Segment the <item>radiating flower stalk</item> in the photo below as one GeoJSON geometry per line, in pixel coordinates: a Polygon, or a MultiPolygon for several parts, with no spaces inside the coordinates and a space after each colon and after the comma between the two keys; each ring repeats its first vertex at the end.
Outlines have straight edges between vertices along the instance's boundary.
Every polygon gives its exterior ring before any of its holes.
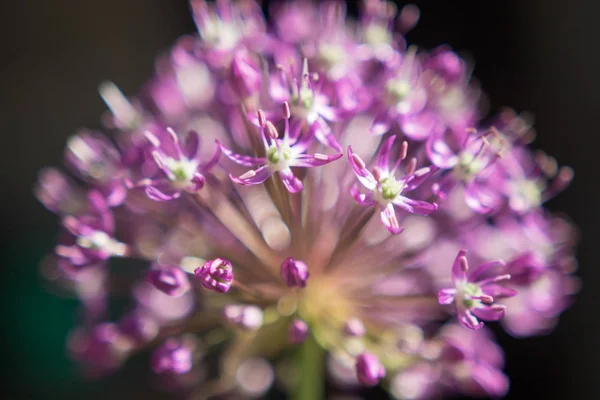
{"type": "Polygon", "coordinates": [[[324,398],[324,380],[330,379],[335,389],[352,391],[379,384],[399,399],[423,399],[455,394],[504,396],[510,383],[502,371],[503,353],[484,324],[497,322],[513,336],[524,337],[550,332],[576,290],[574,250],[577,229],[565,218],[551,214],[543,203],[565,188],[574,174],[550,157],[529,147],[534,133],[528,120],[507,109],[488,117],[480,105],[481,91],[470,81],[470,66],[446,45],[430,51],[407,44],[403,35],[416,24],[419,14],[413,5],[397,10],[393,4],[378,0],[364,0],[358,20],[349,24],[344,3],[276,2],[268,24],[254,1],[190,1],[199,34],[183,37],[157,63],[157,72],[137,97],[127,98],[111,83],[101,84],[100,92],[109,109],[103,131],[80,131],[68,140],[65,159],[69,174],[51,168],[43,170],[35,193],[42,203],[61,218],[63,232],[54,253],[44,265],[44,276],[80,298],[84,313],[68,342],[70,352],[90,376],[112,373],[135,353],[152,352],[150,366],[162,386],[200,399],[233,392],[242,397],[259,397],[274,385],[301,399],[324,398]],[[109,320],[108,299],[121,298],[129,306],[114,323],[109,320]]]}

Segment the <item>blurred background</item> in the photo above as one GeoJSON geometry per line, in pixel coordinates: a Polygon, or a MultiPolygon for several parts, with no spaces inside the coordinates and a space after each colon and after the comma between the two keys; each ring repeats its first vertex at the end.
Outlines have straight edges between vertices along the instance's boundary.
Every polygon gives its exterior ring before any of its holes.
{"type": "MultiPolygon", "coordinates": [[[[54,246],[57,229],[57,219],[38,204],[31,191],[41,166],[60,164],[66,139],[80,127],[98,128],[105,107],[97,93],[97,83],[110,78],[129,96],[152,74],[154,57],[169,47],[178,36],[195,31],[186,0],[16,0],[1,2],[0,111],[0,137],[2,240],[2,356],[5,383],[0,386],[13,399],[112,398],[116,399],[167,398],[142,383],[151,376],[144,357],[135,358],[116,376],[90,383],[82,380],[64,353],[65,337],[75,320],[76,302],[53,296],[38,276],[39,260],[54,246]]],[[[507,354],[507,373],[513,382],[508,399],[534,398],[555,399],[600,399],[600,374],[597,367],[600,356],[600,272],[595,240],[599,238],[600,175],[597,118],[600,107],[600,58],[598,51],[600,1],[527,0],[497,1],[414,1],[421,8],[421,19],[416,29],[408,35],[408,41],[429,49],[445,42],[460,52],[467,52],[476,60],[475,75],[490,98],[492,111],[507,104],[519,111],[531,111],[535,116],[538,138],[534,144],[556,157],[560,164],[573,166],[577,175],[571,187],[548,205],[552,209],[567,212],[581,229],[583,238],[579,248],[580,275],[584,285],[575,305],[564,314],[557,330],[548,336],[516,341],[504,333],[499,339],[507,354]]],[[[357,2],[349,0],[350,12],[356,12],[357,2]]],[[[380,392],[370,392],[368,398],[381,398],[380,392]]]]}

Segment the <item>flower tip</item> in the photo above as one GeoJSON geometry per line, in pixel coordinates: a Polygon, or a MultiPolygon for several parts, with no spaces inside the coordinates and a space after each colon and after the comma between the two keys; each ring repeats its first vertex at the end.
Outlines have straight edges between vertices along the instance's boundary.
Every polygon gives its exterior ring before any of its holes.
{"type": "Polygon", "coordinates": [[[233,283],[234,275],[232,265],[227,259],[217,258],[213,260],[209,260],[201,267],[195,268],[194,273],[195,277],[202,282],[203,286],[208,289],[220,293],[224,293],[228,292],[233,283]]]}
{"type": "Polygon", "coordinates": [[[289,327],[288,334],[288,339],[290,343],[299,344],[304,342],[308,336],[309,332],[309,328],[307,323],[301,319],[295,318],[291,323],[289,327]]]}
{"type": "Polygon", "coordinates": [[[367,386],[376,386],[382,378],[385,377],[386,373],[385,369],[377,357],[371,353],[366,352],[359,355],[356,360],[356,372],[359,382],[367,386]]]}
{"type": "Polygon", "coordinates": [[[284,101],[283,104],[283,110],[282,114],[284,119],[289,119],[291,116],[291,112],[289,104],[287,101],[284,101]]]}
{"type": "Polygon", "coordinates": [[[309,276],[308,267],[304,262],[294,260],[291,256],[282,263],[280,271],[281,278],[286,282],[288,287],[297,287],[302,288],[306,287],[307,280],[309,276]]]}

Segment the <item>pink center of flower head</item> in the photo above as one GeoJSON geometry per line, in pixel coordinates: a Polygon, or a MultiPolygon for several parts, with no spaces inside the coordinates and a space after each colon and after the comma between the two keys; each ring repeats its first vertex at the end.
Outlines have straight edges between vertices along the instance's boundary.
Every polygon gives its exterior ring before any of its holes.
{"type": "Polygon", "coordinates": [[[285,388],[304,399],[327,398],[316,379],[334,379],[336,386],[379,384],[406,398],[430,398],[453,394],[503,396],[508,388],[501,351],[485,324],[498,324],[519,335],[545,333],[564,309],[572,292],[573,227],[568,221],[545,210],[544,202],[564,189],[573,173],[550,157],[532,152],[522,133],[526,121],[511,112],[479,121],[479,90],[470,81],[468,64],[446,46],[428,52],[407,44],[402,36],[415,26],[420,14],[414,5],[399,9],[385,0],[365,0],[358,20],[350,23],[341,2],[273,4],[269,23],[255,1],[192,0],[193,17],[200,33],[179,40],[139,98],[128,99],[112,84],[103,84],[101,92],[113,116],[107,121],[107,134],[80,132],[69,140],[64,161],[76,180],[54,170],[41,174],[36,194],[46,207],[59,215],[64,229],[56,249],[57,270],[48,267],[44,274],[75,292],[84,305],[84,325],[70,343],[77,360],[105,373],[115,370],[128,356],[152,348],[151,366],[161,379],[201,397],[220,397],[235,393],[257,397],[268,393],[276,360],[299,374],[285,388]],[[132,306],[116,324],[102,322],[112,290],[122,297],[131,289],[132,306]],[[113,265],[113,257],[129,258],[147,267],[143,274],[113,265]],[[332,378],[314,376],[326,359],[332,378]],[[265,378],[252,385],[252,364],[265,378]]]}

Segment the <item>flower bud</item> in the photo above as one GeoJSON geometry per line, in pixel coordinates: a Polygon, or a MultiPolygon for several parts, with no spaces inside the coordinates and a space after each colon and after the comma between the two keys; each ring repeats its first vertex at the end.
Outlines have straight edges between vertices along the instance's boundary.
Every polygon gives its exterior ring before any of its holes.
{"type": "Polygon", "coordinates": [[[296,261],[291,257],[286,259],[283,263],[281,267],[281,278],[287,283],[288,287],[298,287],[303,288],[306,286],[306,282],[309,276],[308,267],[304,262],[300,261],[296,261]]]}
{"type": "Polygon", "coordinates": [[[298,344],[304,342],[308,336],[309,330],[308,324],[304,321],[300,319],[294,319],[289,327],[288,335],[288,339],[290,343],[298,344]]]}
{"type": "Polygon", "coordinates": [[[366,352],[358,355],[356,362],[356,371],[358,380],[363,384],[369,386],[375,386],[386,374],[385,368],[381,364],[376,355],[366,352]]]}
{"type": "Polygon", "coordinates": [[[229,291],[234,277],[231,264],[227,259],[217,258],[216,259],[207,261],[202,267],[197,268],[194,272],[196,278],[200,280],[205,288],[221,293],[225,293],[229,291]]]}
{"type": "Polygon", "coordinates": [[[170,296],[179,297],[186,293],[190,288],[190,284],[186,272],[176,266],[163,266],[149,271],[147,278],[150,283],[159,290],[170,296]]]}
{"type": "Polygon", "coordinates": [[[158,374],[183,374],[188,372],[191,370],[193,363],[193,356],[194,344],[181,339],[171,338],[165,341],[152,355],[151,365],[154,372],[158,374]]]}

